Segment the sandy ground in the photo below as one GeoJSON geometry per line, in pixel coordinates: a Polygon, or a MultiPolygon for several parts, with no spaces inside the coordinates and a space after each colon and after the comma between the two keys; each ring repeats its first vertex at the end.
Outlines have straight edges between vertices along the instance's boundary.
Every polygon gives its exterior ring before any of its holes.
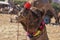
{"type": "MultiPolygon", "coordinates": [[[[25,30],[24,30],[22,25],[20,23],[18,26],[18,23],[11,23],[9,22],[11,15],[5,14],[0,14],[0,40],[29,40],[26,35],[26,34],[25,30]],[[19,28],[19,33],[18,31],[19,28]]],[[[60,25],[53,25],[50,24],[46,25],[47,32],[49,39],[50,40],[60,40],[60,25]]],[[[54,22],[54,19],[52,19],[53,21],[51,22],[54,22]]]]}

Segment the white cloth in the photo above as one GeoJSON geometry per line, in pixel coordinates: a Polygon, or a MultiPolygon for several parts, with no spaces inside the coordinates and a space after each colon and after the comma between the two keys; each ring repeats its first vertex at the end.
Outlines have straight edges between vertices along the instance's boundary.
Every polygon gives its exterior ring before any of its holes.
{"type": "Polygon", "coordinates": [[[10,6],[9,9],[8,13],[12,12],[13,10],[12,6],[11,8],[10,6]]]}

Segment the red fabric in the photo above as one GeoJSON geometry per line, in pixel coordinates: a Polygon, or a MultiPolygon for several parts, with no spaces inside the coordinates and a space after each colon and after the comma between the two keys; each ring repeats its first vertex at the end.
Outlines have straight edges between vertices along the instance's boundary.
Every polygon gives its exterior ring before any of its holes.
{"type": "Polygon", "coordinates": [[[30,9],[31,5],[29,2],[26,2],[24,6],[25,8],[30,9]]]}
{"type": "Polygon", "coordinates": [[[40,30],[42,31],[44,27],[42,26],[40,26],[40,30]]]}
{"type": "Polygon", "coordinates": [[[40,25],[40,30],[43,30],[45,26],[45,24],[43,20],[41,27],[40,25]]]}

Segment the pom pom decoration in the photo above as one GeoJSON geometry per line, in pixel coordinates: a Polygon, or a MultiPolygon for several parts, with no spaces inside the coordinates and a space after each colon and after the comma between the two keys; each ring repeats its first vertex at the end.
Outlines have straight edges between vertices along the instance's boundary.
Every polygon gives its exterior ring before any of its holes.
{"type": "Polygon", "coordinates": [[[29,2],[26,2],[24,6],[24,8],[30,9],[31,5],[29,2]]]}

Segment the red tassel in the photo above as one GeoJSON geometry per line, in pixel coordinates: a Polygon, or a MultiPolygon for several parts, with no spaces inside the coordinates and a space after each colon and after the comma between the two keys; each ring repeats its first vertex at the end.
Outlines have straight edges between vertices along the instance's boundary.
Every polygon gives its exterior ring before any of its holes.
{"type": "Polygon", "coordinates": [[[25,8],[30,9],[31,5],[29,2],[26,2],[24,6],[25,8]]]}
{"type": "Polygon", "coordinates": [[[44,27],[42,26],[40,26],[40,30],[42,31],[44,27]]]}
{"type": "Polygon", "coordinates": [[[44,28],[45,26],[45,25],[44,21],[43,21],[41,26],[40,27],[41,32],[44,28]]]}

